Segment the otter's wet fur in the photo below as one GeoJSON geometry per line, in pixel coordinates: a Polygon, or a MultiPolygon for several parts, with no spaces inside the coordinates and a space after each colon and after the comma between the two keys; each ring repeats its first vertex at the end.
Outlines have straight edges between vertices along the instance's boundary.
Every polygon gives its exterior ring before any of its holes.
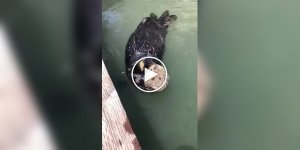
{"type": "MultiPolygon", "coordinates": [[[[167,10],[158,18],[155,14],[151,13],[149,17],[145,17],[140,23],[135,30],[131,35],[127,43],[125,52],[125,56],[126,72],[129,79],[131,80],[131,71],[134,64],[140,59],[148,56],[155,57],[162,60],[165,52],[165,41],[169,25],[177,19],[177,15],[169,15],[169,11],[167,10]]],[[[151,61],[147,61],[147,60],[143,62],[143,67],[148,67],[154,64],[156,64],[159,62],[151,61]]],[[[141,69],[139,75],[133,75],[139,77],[143,81],[143,69],[141,69]]],[[[144,82],[141,82],[141,87],[144,82]]]]}

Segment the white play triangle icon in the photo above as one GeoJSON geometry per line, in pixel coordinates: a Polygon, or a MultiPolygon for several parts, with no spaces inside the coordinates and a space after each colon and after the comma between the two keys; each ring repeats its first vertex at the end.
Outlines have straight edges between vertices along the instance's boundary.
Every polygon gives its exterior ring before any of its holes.
{"type": "Polygon", "coordinates": [[[146,68],[145,69],[144,80],[145,82],[154,77],[157,75],[158,75],[158,74],[146,68]]]}
{"type": "Polygon", "coordinates": [[[131,78],[134,85],[140,90],[144,92],[150,93],[158,91],[161,91],[161,89],[166,87],[167,80],[168,75],[166,67],[163,63],[162,61],[155,57],[149,57],[151,56],[147,57],[144,57],[135,62],[132,68],[131,69],[131,78]],[[153,64],[146,63],[146,65],[145,64],[145,62],[151,62],[155,63],[153,64]],[[139,62],[143,61],[144,65],[139,62]],[[146,66],[150,66],[149,70],[147,67],[146,66]],[[141,71],[143,71],[142,75],[141,71]],[[148,61],[145,60],[148,59],[148,61]]]}

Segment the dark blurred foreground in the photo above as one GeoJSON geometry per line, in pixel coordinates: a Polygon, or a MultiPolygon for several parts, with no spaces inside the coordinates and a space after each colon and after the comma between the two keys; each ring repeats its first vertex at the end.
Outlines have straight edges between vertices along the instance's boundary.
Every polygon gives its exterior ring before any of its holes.
{"type": "MultiPolygon", "coordinates": [[[[37,0],[29,1],[7,1],[0,1],[0,26],[4,29],[0,31],[6,34],[2,40],[7,41],[11,47],[7,48],[0,47],[0,57],[7,65],[0,64],[0,93],[9,90],[0,96],[3,104],[2,107],[7,108],[6,112],[3,108],[0,114],[0,124],[10,124],[6,126],[0,126],[0,149],[18,149],[18,143],[22,143],[31,132],[31,127],[25,128],[24,122],[38,122],[36,123],[31,123],[32,128],[38,128],[33,124],[37,124],[48,134],[41,134],[45,137],[44,141],[52,141],[53,149],[73,150],[82,149],[100,149],[101,139],[100,135],[101,131],[100,120],[100,85],[101,39],[101,1],[92,0],[60,1],[41,1],[37,0]],[[10,142],[14,144],[7,144],[6,128],[11,128],[11,132],[16,134],[16,138],[18,142],[10,142]],[[13,116],[7,111],[16,112],[15,110],[22,110],[13,116]],[[7,77],[16,84],[12,84],[5,82],[7,77]],[[23,122],[19,119],[13,120],[12,117],[23,118],[23,122]],[[16,69],[11,74],[7,74],[12,68],[16,69]],[[5,103],[8,102],[13,102],[9,99],[13,99],[15,103],[5,103]],[[27,105],[22,105],[24,100],[27,105]],[[12,109],[5,107],[10,105],[12,109]],[[6,85],[11,85],[11,89],[6,85]],[[9,57],[9,60],[3,59],[9,57]]],[[[51,149],[49,145],[45,145],[44,149],[51,149]]],[[[35,149],[24,146],[22,149],[35,149]]],[[[35,147],[36,150],[42,147],[35,147]]],[[[7,135],[12,135],[8,131],[7,135]]]]}

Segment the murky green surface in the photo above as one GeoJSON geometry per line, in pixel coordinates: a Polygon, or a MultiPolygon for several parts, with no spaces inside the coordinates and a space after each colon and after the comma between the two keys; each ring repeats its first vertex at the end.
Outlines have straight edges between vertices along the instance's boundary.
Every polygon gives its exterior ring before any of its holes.
{"type": "Polygon", "coordinates": [[[196,99],[196,71],[197,37],[197,1],[189,0],[178,1],[170,0],[158,0],[154,1],[146,0],[132,0],[108,1],[103,1],[103,58],[124,106],[140,143],[144,149],[157,150],[164,149],[168,150],[185,149],[196,149],[197,145],[196,99]],[[125,46],[130,35],[143,18],[153,12],[160,16],[164,10],[169,10],[171,14],[177,15],[178,19],[170,26],[166,41],[166,52],[163,60],[168,70],[170,77],[169,84],[166,90],[160,93],[150,94],[144,93],[135,88],[126,77],[124,73],[125,69],[124,58],[125,46]]]}
{"type": "Polygon", "coordinates": [[[199,3],[199,34],[200,48],[208,61],[215,77],[215,89],[210,107],[204,118],[199,123],[199,149],[208,150],[295,150],[300,149],[300,145],[299,141],[300,137],[300,103],[299,99],[300,95],[300,70],[299,66],[300,62],[300,53],[299,49],[300,45],[300,22],[299,18],[300,10],[300,1],[285,1],[253,0],[249,1],[243,0],[210,0],[199,3]]]}

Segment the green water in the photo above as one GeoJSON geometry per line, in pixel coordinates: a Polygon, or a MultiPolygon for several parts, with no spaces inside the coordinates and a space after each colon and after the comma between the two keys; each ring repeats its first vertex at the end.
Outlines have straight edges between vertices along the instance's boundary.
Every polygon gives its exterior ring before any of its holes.
{"type": "Polygon", "coordinates": [[[196,82],[197,36],[197,1],[189,0],[178,1],[170,0],[158,0],[154,1],[146,0],[129,0],[111,1],[105,0],[103,3],[103,28],[103,58],[116,88],[140,143],[144,149],[157,150],[164,149],[169,150],[196,149],[197,145],[196,96],[196,82]],[[167,89],[161,93],[149,94],[140,91],[131,84],[124,74],[125,68],[124,60],[125,46],[130,35],[143,18],[152,12],[160,15],[164,10],[169,10],[171,14],[177,15],[178,19],[170,26],[166,41],[166,52],[163,60],[168,70],[170,77],[169,83],[167,89]]]}
{"type": "Polygon", "coordinates": [[[300,95],[300,70],[299,66],[300,62],[300,53],[299,49],[300,45],[300,22],[299,18],[300,10],[300,1],[258,0],[210,0],[199,3],[199,45],[208,62],[215,77],[215,89],[213,93],[210,106],[205,116],[199,123],[199,149],[208,150],[298,150],[300,147],[299,138],[300,140],[300,103],[299,99],[300,95]]]}

